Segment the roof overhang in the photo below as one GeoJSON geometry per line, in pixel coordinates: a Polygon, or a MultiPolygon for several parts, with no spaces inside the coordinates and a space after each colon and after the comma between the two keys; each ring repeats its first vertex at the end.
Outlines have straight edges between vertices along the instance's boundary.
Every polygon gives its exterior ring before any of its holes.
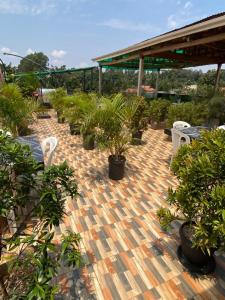
{"type": "Polygon", "coordinates": [[[225,12],[205,19],[181,28],[164,34],[144,41],[126,48],[92,59],[104,67],[112,67],[132,69],[138,69],[139,57],[145,57],[145,69],[160,68],[175,68],[196,66],[219,63],[225,62],[225,12]]]}

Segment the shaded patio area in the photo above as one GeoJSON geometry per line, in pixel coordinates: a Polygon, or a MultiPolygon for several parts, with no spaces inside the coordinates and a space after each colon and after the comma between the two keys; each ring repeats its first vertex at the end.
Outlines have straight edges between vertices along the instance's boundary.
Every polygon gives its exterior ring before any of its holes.
{"type": "MultiPolygon", "coordinates": [[[[176,185],[176,180],[169,171],[169,164],[172,145],[166,138],[162,130],[153,130],[149,128],[144,134],[143,139],[145,143],[141,146],[132,146],[126,156],[127,160],[126,176],[121,182],[115,182],[108,179],[107,168],[107,153],[98,150],[86,151],[82,148],[82,141],[80,136],[70,136],[68,124],[57,124],[55,113],[51,111],[52,119],[39,120],[32,126],[40,140],[48,136],[55,136],[60,140],[53,162],[57,164],[65,160],[75,169],[76,179],[79,187],[80,197],[74,201],[69,200],[67,209],[68,213],[64,223],[57,230],[58,235],[69,228],[81,234],[83,251],[87,264],[82,273],[83,281],[86,285],[91,299],[105,300],[136,299],[225,299],[225,256],[216,256],[217,264],[216,272],[212,276],[205,278],[191,276],[178,261],[176,252],[179,241],[178,233],[179,223],[174,222],[171,234],[162,231],[156,216],[157,209],[163,204],[167,194],[167,187],[176,185]]],[[[63,274],[59,277],[63,286],[62,299],[77,299],[74,293],[74,283],[72,279],[66,281],[63,274]]],[[[83,299],[88,299],[86,294],[83,299]]]]}

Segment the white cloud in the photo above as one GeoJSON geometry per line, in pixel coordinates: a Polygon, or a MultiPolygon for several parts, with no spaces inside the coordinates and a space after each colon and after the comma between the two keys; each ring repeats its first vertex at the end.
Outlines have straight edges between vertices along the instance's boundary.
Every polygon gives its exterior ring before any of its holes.
{"type": "Polygon", "coordinates": [[[57,1],[53,0],[39,0],[35,1],[27,0],[0,0],[0,13],[3,14],[21,14],[38,15],[44,13],[50,13],[54,11],[57,5],[57,1]]]}
{"type": "Polygon", "coordinates": [[[36,52],[30,48],[28,48],[26,52],[27,55],[32,54],[34,54],[36,52]]]}
{"type": "Polygon", "coordinates": [[[66,51],[62,50],[54,50],[51,52],[51,56],[57,59],[64,57],[67,53],[66,51]]]}
{"type": "Polygon", "coordinates": [[[8,53],[17,55],[18,53],[14,51],[13,52],[10,48],[6,47],[2,47],[1,50],[2,53],[8,53]]]}
{"type": "Polygon", "coordinates": [[[190,9],[193,5],[191,1],[187,1],[184,5],[184,9],[190,9]]]}
{"type": "Polygon", "coordinates": [[[77,66],[76,64],[76,68],[85,68],[90,66],[90,63],[88,66],[88,63],[84,62],[79,63],[77,66]]]}
{"type": "Polygon", "coordinates": [[[170,15],[168,18],[168,27],[171,29],[175,29],[178,25],[178,24],[177,20],[176,20],[174,15],[170,15]]]}
{"type": "Polygon", "coordinates": [[[134,23],[130,21],[123,20],[117,19],[110,19],[98,24],[100,25],[108,27],[115,29],[125,30],[130,31],[138,31],[146,33],[149,33],[158,31],[159,29],[155,27],[148,23],[134,23]]]}
{"type": "Polygon", "coordinates": [[[60,66],[64,63],[62,61],[58,59],[55,59],[52,61],[53,65],[58,66],[60,66]]]}
{"type": "Polygon", "coordinates": [[[0,0],[0,14],[16,14],[20,15],[24,14],[29,15],[34,15],[32,16],[43,14],[53,14],[57,12],[58,12],[62,13],[63,9],[66,9],[66,11],[70,11],[71,7],[76,4],[81,3],[79,4],[84,4],[88,1],[91,1],[89,0],[0,0]]]}
{"type": "MultiPolygon", "coordinates": [[[[193,9],[194,6],[192,2],[190,1],[186,1],[183,5],[182,3],[182,8],[178,9],[176,12],[176,14],[172,14],[168,17],[167,22],[168,28],[171,29],[179,28],[180,27],[188,24],[195,21],[197,19],[200,17],[195,15],[195,11],[193,9]]],[[[178,0],[176,5],[180,5],[181,3],[182,2],[178,0]]]]}

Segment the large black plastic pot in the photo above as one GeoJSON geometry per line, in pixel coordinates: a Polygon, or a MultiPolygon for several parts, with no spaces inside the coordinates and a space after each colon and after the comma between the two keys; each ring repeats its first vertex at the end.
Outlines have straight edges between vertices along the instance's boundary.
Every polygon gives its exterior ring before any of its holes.
{"type": "Polygon", "coordinates": [[[124,156],[120,155],[121,156],[110,155],[108,159],[109,165],[109,178],[115,180],[120,180],[124,177],[125,167],[126,158],[124,156]]]}
{"type": "Polygon", "coordinates": [[[81,125],[77,123],[78,124],[70,124],[72,123],[69,124],[70,130],[71,135],[80,135],[80,129],[81,125]]]}
{"type": "Polygon", "coordinates": [[[83,135],[83,146],[85,150],[93,150],[95,147],[95,135],[93,134],[86,134],[88,135],[83,135]]]}
{"type": "Polygon", "coordinates": [[[193,248],[193,244],[191,240],[186,237],[184,233],[185,227],[189,226],[192,224],[189,222],[184,222],[180,228],[179,232],[181,240],[181,247],[183,255],[193,264],[200,267],[205,266],[209,263],[212,258],[214,250],[211,251],[211,255],[207,254],[209,253],[205,253],[199,248],[193,248]]]}
{"type": "Polygon", "coordinates": [[[142,143],[141,139],[142,141],[142,137],[143,131],[140,130],[132,133],[132,137],[131,144],[134,145],[140,145],[142,143]]]}

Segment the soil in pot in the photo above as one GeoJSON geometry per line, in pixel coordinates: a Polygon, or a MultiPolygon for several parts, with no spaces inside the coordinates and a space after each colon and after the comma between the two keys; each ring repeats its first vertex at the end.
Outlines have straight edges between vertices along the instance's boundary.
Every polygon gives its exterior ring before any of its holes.
{"type": "Polygon", "coordinates": [[[80,129],[81,125],[77,123],[78,124],[70,124],[72,123],[69,124],[70,130],[71,135],[80,135],[80,129]]]}
{"type": "Polygon", "coordinates": [[[193,248],[192,238],[194,234],[194,229],[193,231],[192,223],[188,222],[186,222],[180,227],[179,234],[180,232],[181,243],[181,247],[183,255],[193,264],[200,267],[207,265],[212,260],[213,252],[212,250],[210,256],[208,253],[204,253],[200,248],[193,248]]]}
{"type": "Polygon", "coordinates": [[[126,159],[125,157],[121,155],[117,156],[113,155],[110,155],[108,159],[109,163],[109,178],[115,180],[120,180],[124,177],[125,169],[125,165],[126,159]]]}
{"type": "Polygon", "coordinates": [[[37,114],[37,119],[48,119],[52,117],[46,112],[40,112],[38,113],[37,114]]]}
{"type": "Polygon", "coordinates": [[[95,147],[95,135],[93,134],[89,134],[87,135],[83,135],[83,146],[85,150],[93,150],[95,147]]]}
{"type": "Polygon", "coordinates": [[[132,132],[132,137],[131,144],[134,145],[141,145],[142,143],[142,137],[143,131],[137,131],[133,133],[132,132]]]}

